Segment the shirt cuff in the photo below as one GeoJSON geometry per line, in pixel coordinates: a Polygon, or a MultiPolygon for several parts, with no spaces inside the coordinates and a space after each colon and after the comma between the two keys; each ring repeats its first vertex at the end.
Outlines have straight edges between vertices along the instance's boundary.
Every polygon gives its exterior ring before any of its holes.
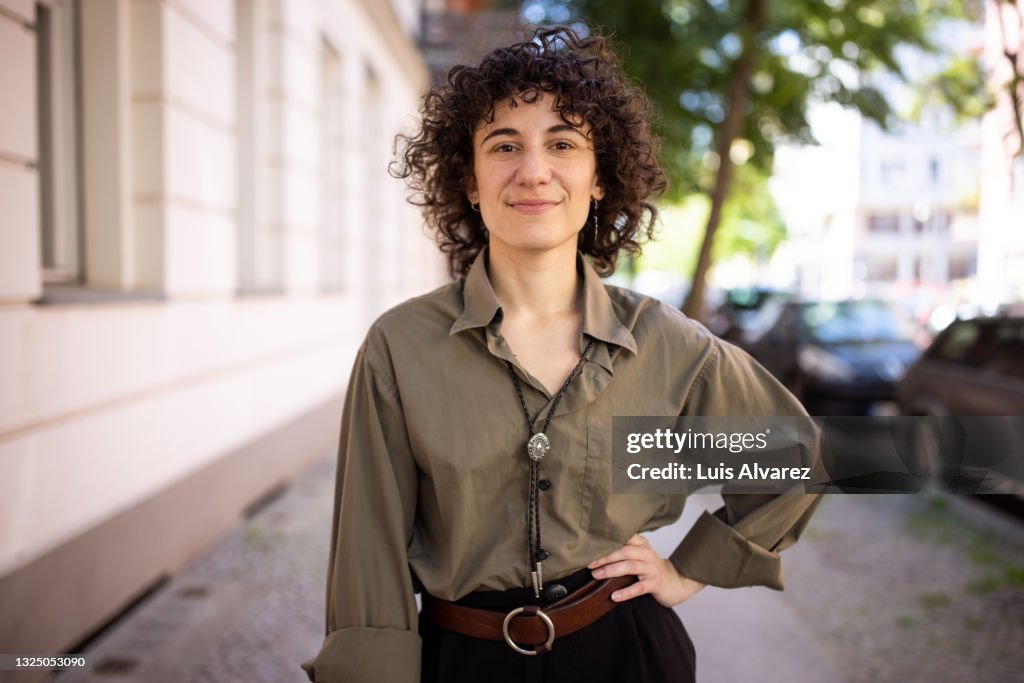
{"type": "Polygon", "coordinates": [[[783,589],[780,555],[750,541],[715,515],[705,511],[669,558],[678,571],[684,576],[706,584],[726,588],[763,585],[778,590],[783,589]]]}
{"type": "Polygon", "coordinates": [[[318,655],[300,664],[311,681],[318,683],[419,683],[421,662],[421,640],[419,635],[411,631],[389,628],[349,627],[336,630],[328,634],[318,655]]]}

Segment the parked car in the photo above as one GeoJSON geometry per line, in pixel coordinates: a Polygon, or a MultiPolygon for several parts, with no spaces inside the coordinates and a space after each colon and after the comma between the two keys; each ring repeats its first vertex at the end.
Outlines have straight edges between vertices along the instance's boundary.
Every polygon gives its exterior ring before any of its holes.
{"type": "Polygon", "coordinates": [[[921,351],[913,341],[914,329],[910,323],[902,319],[887,304],[872,300],[848,300],[833,302],[789,302],[784,304],[772,324],[753,343],[741,344],[800,399],[812,415],[855,415],[872,413],[881,403],[894,401],[896,384],[921,351]]]}
{"type": "Polygon", "coordinates": [[[709,318],[707,327],[721,338],[745,347],[755,342],[768,328],[777,317],[781,309],[792,296],[788,291],[762,287],[743,287],[726,290],[721,301],[709,318]]]}
{"type": "Polygon", "coordinates": [[[898,395],[901,412],[907,415],[937,416],[948,415],[1024,415],[1024,316],[1012,317],[992,317],[957,320],[950,324],[911,367],[899,387],[898,395]]]}
{"type": "MultiPolygon", "coordinates": [[[[934,420],[914,420],[915,468],[928,479],[955,490],[993,490],[996,471],[979,471],[976,482],[964,479],[964,469],[955,467],[955,459],[940,457],[940,450],[967,437],[984,447],[983,439],[1002,444],[1020,444],[1024,438],[1024,420],[978,419],[979,416],[1024,416],[1024,314],[957,320],[953,321],[910,368],[898,389],[899,409],[903,415],[930,417],[934,420]]],[[[1006,481],[1003,488],[1020,496],[1024,481],[1006,481]]],[[[1002,459],[1004,446],[994,446],[988,449],[996,459],[1002,459]]],[[[998,471],[1021,471],[1021,465],[1004,463],[998,471]]]]}

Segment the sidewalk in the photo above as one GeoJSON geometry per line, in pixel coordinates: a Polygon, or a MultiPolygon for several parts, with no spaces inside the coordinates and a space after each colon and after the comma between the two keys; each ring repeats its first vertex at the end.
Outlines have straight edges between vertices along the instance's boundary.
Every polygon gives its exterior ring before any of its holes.
{"type": "MultiPolygon", "coordinates": [[[[694,643],[697,657],[697,678],[700,683],[736,683],[750,681],[763,683],[844,683],[835,668],[818,646],[812,634],[787,604],[787,594],[760,587],[725,590],[708,587],[676,609],[694,643]]],[[[683,515],[677,523],[650,534],[652,543],[662,556],[668,556],[704,510],[715,510],[723,504],[719,495],[702,494],[690,497],[683,515]]],[[[785,565],[788,570],[790,554],[787,550],[785,565]]]]}
{"type": "Polygon", "coordinates": [[[308,681],[298,664],[317,653],[324,636],[324,589],[333,492],[334,459],[333,455],[296,480],[278,497],[245,522],[200,560],[126,615],[88,651],[94,671],[65,673],[54,680],[65,683],[280,683],[308,681]]]}
{"type": "MultiPolygon", "coordinates": [[[[696,645],[700,683],[730,683],[755,680],[761,683],[857,683],[861,681],[1011,681],[1024,661],[1024,525],[970,505],[919,496],[842,496],[826,500],[801,543],[785,553],[787,591],[781,593],[761,588],[731,590],[707,589],[677,609],[696,645]]],[[[58,683],[281,683],[306,681],[298,663],[316,653],[323,638],[324,587],[333,487],[333,456],[296,481],[281,496],[239,527],[222,543],[123,618],[89,650],[94,671],[64,673],[58,683]]],[[[704,508],[721,505],[718,496],[695,496],[681,521],[651,535],[656,546],[666,555],[704,508]]]]}

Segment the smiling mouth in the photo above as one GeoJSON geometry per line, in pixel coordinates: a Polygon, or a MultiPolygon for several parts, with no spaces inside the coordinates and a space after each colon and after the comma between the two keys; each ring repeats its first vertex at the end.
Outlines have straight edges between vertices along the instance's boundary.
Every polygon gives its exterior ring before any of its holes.
{"type": "Polygon", "coordinates": [[[559,202],[552,200],[541,200],[522,200],[510,203],[511,208],[524,213],[541,213],[558,205],[559,202]]]}

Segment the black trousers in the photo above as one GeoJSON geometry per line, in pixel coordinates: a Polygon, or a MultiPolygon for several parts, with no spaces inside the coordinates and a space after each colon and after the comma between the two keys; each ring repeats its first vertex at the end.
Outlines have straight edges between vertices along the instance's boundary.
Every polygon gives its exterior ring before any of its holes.
{"type": "MultiPolygon", "coordinates": [[[[503,641],[492,641],[465,636],[441,629],[420,615],[419,626],[423,644],[421,683],[563,683],[575,681],[590,683],[695,683],[695,654],[693,645],[682,623],[672,609],[662,607],[648,594],[620,604],[608,614],[584,629],[556,640],[551,652],[542,655],[524,656],[514,651],[503,641]]],[[[529,589],[513,589],[505,592],[474,593],[458,602],[468,606],[504,612],[535,601],[529,589]]],[[[585,570],[563,581],[570,592],[590,578],[585,570]]]]}

